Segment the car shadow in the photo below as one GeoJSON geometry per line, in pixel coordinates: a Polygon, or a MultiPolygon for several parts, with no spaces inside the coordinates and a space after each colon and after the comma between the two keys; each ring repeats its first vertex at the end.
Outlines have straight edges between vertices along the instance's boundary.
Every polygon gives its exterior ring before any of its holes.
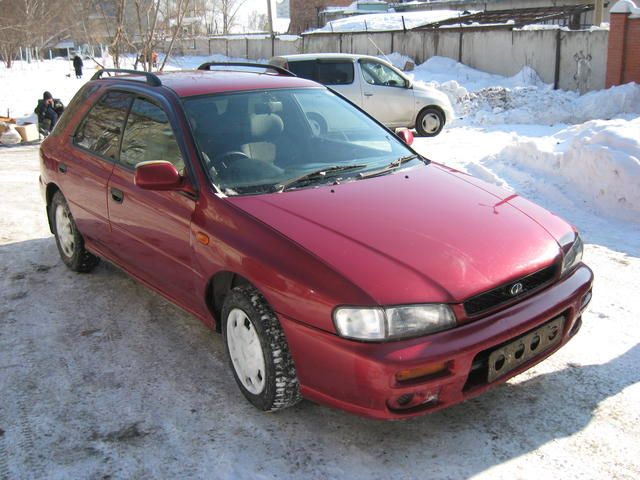
{"type": "MultiPolygon", "coordinates": [[[[246,402],[233,381],[221,337],[105,261],[90,275],[72,273],[60,262],[53,237],[0,245],[0,271],[5,286],[0,293],[0,390],[4,399],[0,408],[0,450],[4,449],[8,465],[22,465],[21,476],[28,478],[46,470],[53,476],[102,478],[126,466],[133,477],[154,471],[165,477],[201,478],[216,470],[224,478],[272,478],[275,471],[283,478],[420,478],[467,478],[534,451],[550,442],[580,433],[597,415],[602,404],[640,380],[640,344],[605,363],[586,365],[568,364],[554,372],[540,373],[546,363],[470,401],[430,415],[398,422],[372,421],[305,401],[273,415],[258,411],[246,402]]],[[[581,341],[579,333],[572,343],[581,341]]]]}
{"type": "Polygon", "coordinates": [[[636,345],[621,355],[603,364],[585,365],[570,364],[557,371],[536,375],[524,381],[513,380],[467,402],[427,416],[396,422],[373,422],[329,409],[321,409],[308,403],[296,408],[295,419],[321,435],[326,432],[327,436],[346,447],[367,452],[371,462],[370,468],[373,473],[383,466],[384,457],[399,458],[411,465],[421,465],[429,471],[429,478],[448,478],[454,464],[455,478],[467,478],[488,470],[497,465],[535,451],[547,443],[579,433],[593,420],[599,407],[610,398],[622,392],[625,388],[640,382],[640,345],[636,345]],[[335,432],[357,432],[357,442],[347,441],[335,432]]]}

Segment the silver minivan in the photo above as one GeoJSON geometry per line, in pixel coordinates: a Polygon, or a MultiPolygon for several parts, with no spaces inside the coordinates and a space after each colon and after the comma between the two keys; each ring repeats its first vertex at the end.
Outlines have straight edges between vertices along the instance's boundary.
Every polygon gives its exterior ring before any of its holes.
{"type": "Polygon", "coordinates": [[[391,128],[415,128],[420,136],[434,136],[440,133],[445,125],[453,119],[453,109],[448,97],[443,93],[433,88],[413,85],[410,79],[388,62],[374,56],[334,53],[316,53],[291,55],[272,57],[270,64],[286,68],[298,76],[316,81],[328,86],[362,108],[382,123],[391,128]]]}

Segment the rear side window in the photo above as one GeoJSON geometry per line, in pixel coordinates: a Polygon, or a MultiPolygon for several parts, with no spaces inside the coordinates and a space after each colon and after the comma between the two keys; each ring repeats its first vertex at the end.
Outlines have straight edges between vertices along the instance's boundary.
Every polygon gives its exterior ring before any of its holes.
{"type": "Polygon", "coordinates": [[[136,98],[130,112],[124,133],[120,158],[120,162],[129,167],[134,168],[139,163],[146,161],[164,160],[172,163],[180,173],[184,168],[184,163],[172,127],[166,114],[162,108],[144,98],[136,98]]]}
{"type": "Polygon", "coordinates": [[[308,60],[304,61],[288,62],[289,70],[300,77],[310,79],[326,85],[343,85],[353,83],[354,77],[354,67],[352,62],[342,62],[326,60],[308,60]]]}
{"type": "Polygon", "coordinates": [[[288,69],[295,74],[300,77],[308,79],[317,81],[315,73],[316,60],[310,60],[308,61],[297,61],[288,63],[288,69]]]}
{"type": "Polygon", "coordinates": [[[131,94],[120,92],[110,92],[103,96],[83,120],[75,134],[74,140],[75,144],[99,155],[113,159],[117,158],[120,135],[121,135],[125,118],[133,97],[131,94]]]}
{"type": "Polygon", "coordinates": [[[65,109],[59,120],[56,124],[52,133],[55,135],[65,130],[67,126],[74,117],[74,115],[78,107],[84,103],[99,87],[99,85],[89,83],[84,85],[75,95],[69,104],[65,109]]]}
{"type": "Polygon", "coordinates": [[[317,64],[317,76],[320,83],[327,85],[341,85],[353,83],[354,75],[354,68],[353,63],[339,62],[331,62],[319,61],[317,64]]]}

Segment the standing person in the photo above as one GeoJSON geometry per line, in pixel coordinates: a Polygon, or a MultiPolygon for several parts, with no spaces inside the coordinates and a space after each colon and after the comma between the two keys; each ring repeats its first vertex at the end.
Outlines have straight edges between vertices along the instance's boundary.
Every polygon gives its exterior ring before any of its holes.
{"type": "Polygon", "coordinates": [[[75,54],[73,61],[73,65],[75,70],[76,76],[76,78],[81,78],[82,74],[83,62],[79,55],[75,54]]]}
{"type": "Polygon", "coordinates": [[[151,54],[152,64],[153,68],[156,68],[157,70],[158,64],[158,55],[154,50],[151,54]]]}

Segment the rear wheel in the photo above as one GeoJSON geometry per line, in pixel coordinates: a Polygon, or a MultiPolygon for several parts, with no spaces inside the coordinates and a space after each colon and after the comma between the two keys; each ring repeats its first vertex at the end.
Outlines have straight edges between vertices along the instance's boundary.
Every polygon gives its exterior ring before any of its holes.
{"type": "Polygon", "coordinates": [[[76,272],[90,272],[99,262],[99,258],[87,251],[84,247],[84,240],[77,228],[74,220],[69,210],[66,200],[60,191],[54,194],[51,202],[49,215],[52,221],[53,228],[57,246],[60,256],[67,267],[76,272]]]}
{"type": "Polygon", "coordinates": [[[436,107],[428,107],[420,111],[416,120],[416,130],[418,135],[431,137],[439,134],[444,127],[446,121],[443,111],[436,107]]]}
{"type": "Polygon", "coordinates": [[[291,406],[301,400],[295,368],[282,328],[275,314],[261,294],[253,286],[245,285],[231,289],[225,300],[221,317],[223,336],[236,382],[244,395],[254,406],[263,411],[275,411],[291,406]]]}

